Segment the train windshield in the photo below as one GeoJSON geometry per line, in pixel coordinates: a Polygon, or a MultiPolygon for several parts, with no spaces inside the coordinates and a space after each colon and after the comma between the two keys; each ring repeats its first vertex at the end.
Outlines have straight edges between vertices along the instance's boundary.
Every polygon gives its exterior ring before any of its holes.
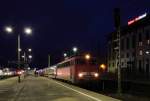
{"type": "Polygon", "coordinates": [[[94,65],[98,64],[98,63],[96,59],[92,59],[88,61],[84,59],[76,59],[75,63],[81,65],[83,65],[89,63],[90,65],[94,65]]]}
{"type": "Polygon", "coordinates": [[[98,63],[96,59],[92,59],[88,62],[92,65],[97,65],[98,63]]]}
{"type": "Polygon", "coordinates": [[[76,59],[75,63],[81,65],[86,64],[86,61],[83,59],[76,59]]]}

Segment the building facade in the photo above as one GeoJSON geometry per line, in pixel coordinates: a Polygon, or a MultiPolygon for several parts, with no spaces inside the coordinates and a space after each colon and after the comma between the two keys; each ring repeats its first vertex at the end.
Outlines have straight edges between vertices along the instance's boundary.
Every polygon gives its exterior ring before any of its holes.
{"type": "MultiPolygon", "coordinates": [[[[125,73],[134,74],[132,73],[139,74],[150,75],[150,16],[148,15],[143,18],[138,20],[131,23],[127,23],[130,24],[121,28],[120,41],[120,46],[121,54],[120,52],[121,60],[121,70],[127,72],[125,73]]],[[[108,39],[108,56],[107,60],[108,66],[108,71],[114,73],[117,71],[118,59],[118,43],[117,34],[115,30],[114,32],[110,33],[108,39]]],[[[137,18],[133,19],[136,20],[137,18]]]]}

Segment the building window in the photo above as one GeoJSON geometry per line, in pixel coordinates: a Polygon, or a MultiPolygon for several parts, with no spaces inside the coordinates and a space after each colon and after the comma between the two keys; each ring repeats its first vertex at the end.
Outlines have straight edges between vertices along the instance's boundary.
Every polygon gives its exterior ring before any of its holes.
{"type": "Polygon", "coordinates": [[[114,66],[114,61],[113,63],[113,68],[114,66]]]}
{"type": "Polygon", "coordinates": [[[127,36],[126,43],[126,49],[129,49],[129,38],[127,36]]]}
{"type": "Polygon", "coordinates": [[[149,45],[150,44],[150,40],[147,40],[147,44],[149,45]]]}
{"type": "Polygon", "coordinates": [[[121,54],[121,58],[124,58],[124,54],[121,54]]]}
{"type": "Polygon", "coordinates": [[[141,42],[139,42],[139,46],[142,46],[144,44],[141,42]]]}
{"type": "Polygon", "coordinates": [[[124,62],[122,62],[121,65],[124,66],[124,62]]]}
{"type": "Polygon", "coordinates": [[[128,54],[127,52],[126,57],[129,58],[129,53],[128,54]]]}
{"type": "Polygon", "coordinates": [[[139,52],[139,55],[143,55],[143,51],[141,49],[139,52]]]}
{"type": "Polygon", "coordinates": [[[135,57],[136,53],[135,55],[135,52],[132,52],[132,57],[135,57]]]}
{"type": "Polygon", "coordinates": [[[111,63],[109,63],[109,68],[111,65],[111,63]]]}
{"type": "Polygon", "coordinates": [[[142,35],[143,34],[139,33],[139,38],[138,36],[139,40],[137,41],[141,42],[142,40],[142,35]]]}
{"type": "Polygon", "coordinates": [[[139,62],[139,72],[142,72],[142,64],[140,59],[139,62]]]}
{"type": "Polygon", "coordinates": [[[149,31],[147,29],[146,34],[146,40],[149,40],[149,31]]]}
{"type": "Polygon", "coordinates": [[[136,44],[136,36],[134,35],[132,35],[132,48],[135,48],[136,44]]]}
{"type": "Polygon", "coordinates": [[[122,39],[121,42],[121,50],[124,50],[124,39],[122,39]]]}
{"type": "Polygon", "coordinates": [[[146,59],[146,73],[149,73],[150,72],[149,69],[149,59],[146,59]]]}

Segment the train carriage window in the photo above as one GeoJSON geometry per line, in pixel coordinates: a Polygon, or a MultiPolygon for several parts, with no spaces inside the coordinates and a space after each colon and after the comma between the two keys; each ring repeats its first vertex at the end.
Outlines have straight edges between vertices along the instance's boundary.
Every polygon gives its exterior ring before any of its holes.
{"type": "Polygon", "coordinates": [[[71,60],[70,63],[70,65],[74,65],[75,64],[73,60],[71,60]]]}

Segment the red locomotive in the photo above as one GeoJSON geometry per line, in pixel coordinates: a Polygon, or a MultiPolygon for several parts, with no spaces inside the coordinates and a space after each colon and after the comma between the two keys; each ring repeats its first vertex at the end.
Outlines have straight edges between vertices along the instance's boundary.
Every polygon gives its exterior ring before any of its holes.
{"type": "Polygon", "coordinates": [[[64,80],[71,81],[73,83],[78,84],[76,83],[81,83],[85,81],[95,81],[99,80],[99,75],[100,77],[99,70],[99,66],[97,62],[96,58],[93,58],[88,54],[84,56],[78,56],[72,57],[68,59],[66,59],[63,61],[57,64],[57,65],[54,75],[55,73],[55,78],[64,80]]]}

